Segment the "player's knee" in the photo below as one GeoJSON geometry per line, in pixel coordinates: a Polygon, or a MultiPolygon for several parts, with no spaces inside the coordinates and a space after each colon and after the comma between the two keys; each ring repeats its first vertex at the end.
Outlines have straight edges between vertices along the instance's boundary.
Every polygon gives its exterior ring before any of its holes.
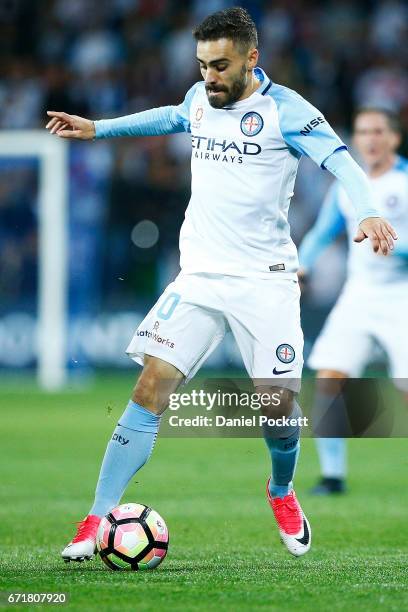
{"type": "Polygon", "coordinates": [[[183,375],[172,365],[157,358],[145,355],[145,363],[142,372],[134,388],[132,395],[132,400],[147,409],[157,414],[161,414],[166,408],[168,404],[169,395],[174,392],[183,380],[183,375]]]}
{"type": "Polygon", "coordinates": [[[317,374],[317,387],[319,391],[328,394],[335,394],[341,391],[348,376],[346,373],[337,370],[325,369],[320,369],[317,374]]]}
{"type": "Polygon", "coordinates": [[[265,396],[262,402],[262,414],[267,417],[274,419],[291,416],[294,406],[294,392],[288,389],[280,387],[271,386],[266,388],[257,388],[257,391],[270,397],[268,402],[265,396]]]}
{"type": "Polygon", "coordinates": [[[155,413],[161,413],[161,406],[158,406],[156,401],[157,391],[157,378],[150,372],[143,370],[133,390],[132,396],[132,400],[147,409],[155,413]]]}

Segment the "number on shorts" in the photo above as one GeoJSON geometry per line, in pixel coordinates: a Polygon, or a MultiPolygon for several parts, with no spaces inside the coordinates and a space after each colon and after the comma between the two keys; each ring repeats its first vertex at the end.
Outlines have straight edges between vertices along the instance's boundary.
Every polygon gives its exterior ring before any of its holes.
{"type": "Polygon", "coordinates": [[[157,317],[161,319],[168,320],[172,315],[175,309],[181,298],[180,294],[174,293],[170,293],[159,309],[157,313],[157,317]]]}

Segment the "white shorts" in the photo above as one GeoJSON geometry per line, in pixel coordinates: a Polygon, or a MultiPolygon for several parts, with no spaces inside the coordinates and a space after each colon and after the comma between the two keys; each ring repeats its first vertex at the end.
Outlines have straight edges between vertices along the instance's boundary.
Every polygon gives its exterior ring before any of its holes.
{"type": "Polygon", "coordinates": [[[349,281],[345,286],[314,345],[308,360],[308,366],[315,370],[324,369],[336,370],[344,373],[351,377],[360,377],[363,373],[366,365],[372,361],[379,345],[388,356],[390,374],[396,381],[397,386],[405,387],[408,376],[408,326],[407,322],[408,302],[408,283],[377,287],[363,287],[349,281]]]}
{"type": "Polygon", "coordinates": [[[252,379],[268,379],[264,384],[271,384],[271,378],[278,384],[295,391],[299,391],[303,364],[303,336],[300,323],[299,288],[297,281],[290,279],[269,279],[234,277],[216,274],[181,274],[169,285],[137,329],[126,351],[136,363],[143,364],[145,354],[157,357],[173,365],[185,375],[187,381],[192,378],[211,353],[221,341],[228,330],[232,331],[243,359],[246,370],[252,379]]]}

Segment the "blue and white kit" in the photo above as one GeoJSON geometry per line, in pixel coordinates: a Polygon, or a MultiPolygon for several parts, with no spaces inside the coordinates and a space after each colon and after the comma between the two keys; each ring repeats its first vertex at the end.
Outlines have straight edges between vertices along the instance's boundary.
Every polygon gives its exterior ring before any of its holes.
{"type": "Polygon", "coordinates": [[[382,216],[386,217],[397,231],[398,237],[393,253],[386,257],[374,253],[367,242],[357,244],[353,242],[357,227],[355,211],[340,184],[334,183],[328,193],[315,225],[302,242],[299,253],[300,263],[305,270],[310,269],[323,250],[343,232],[347,233],[349,247],[347,280],[341,294],[313,348],[308,363],[311,368],[336,370],[354,377],[360,376],[379,346],[385,351],[388,359],[390,372],[398,386],[406,388],[408,377],[408,327],[407,323],[408,301],[408,160],[397,156],[394,166],[387,172],[376,178],[370,178],[374,198],[373,203],[382,216]]]}
{"type": "Polygon", "coordinates": [[[144,354],[156,356],[176,366],[188,379],[193,375],[229,329],[234,333],[250,377],[264,379],[290,377],[294,379],[293,387],[297,388],[301,377],[303,340],[299,312],[299,292],[296,275],[298,264],[296,248],[290,236],[288,213],[300,157],[306,155],[341,178],[348,175],[347,185],[357,211],[358,219],[379,215],[371,205],[369,187],[364,174],[348,154],[345,146],[318,110],[292,90],[273,83],[259,67],[254,74],[260,82],[258,89],[250,96],[221,109],[215,109],[208,103],[204,82],[198,82],[188,91],[183,104],[153,109],[118,119],[95,121],[96,137],[158,135],[186,131],[191,133],[192,154],[191,159],[192,183],[190,200],[180,234],[180,275],[166,290],[137,330],[127,350],[134,360],[143,364],[144,354]]]}

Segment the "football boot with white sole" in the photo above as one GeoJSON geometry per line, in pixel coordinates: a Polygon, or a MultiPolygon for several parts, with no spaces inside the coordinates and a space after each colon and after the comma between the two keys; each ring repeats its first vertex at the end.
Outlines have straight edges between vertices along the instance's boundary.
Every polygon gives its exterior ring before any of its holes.
{"type": "Polygon", "coordinates": [[[301,556],[309,551],[311,544],[311,531],[309,523],[305,516],[293,490],[283,498],[279,497],[272,497],[269,488],[269,484],[270,480],[268,480],[267,487],[267,494],[269,503],[273,511],[278,527],[282,542],[293,556],[301,556]]]}
{"type": "Polygon", "coordinates": [[[67,562],[72,561],[77,561],[79,562],[92,559],[96,549],[96,537],[101,518],[95,515],[88,515],[86,518],[78,523],[77,532],[74,537],[61,553],[62,558],[67,562]]]}

